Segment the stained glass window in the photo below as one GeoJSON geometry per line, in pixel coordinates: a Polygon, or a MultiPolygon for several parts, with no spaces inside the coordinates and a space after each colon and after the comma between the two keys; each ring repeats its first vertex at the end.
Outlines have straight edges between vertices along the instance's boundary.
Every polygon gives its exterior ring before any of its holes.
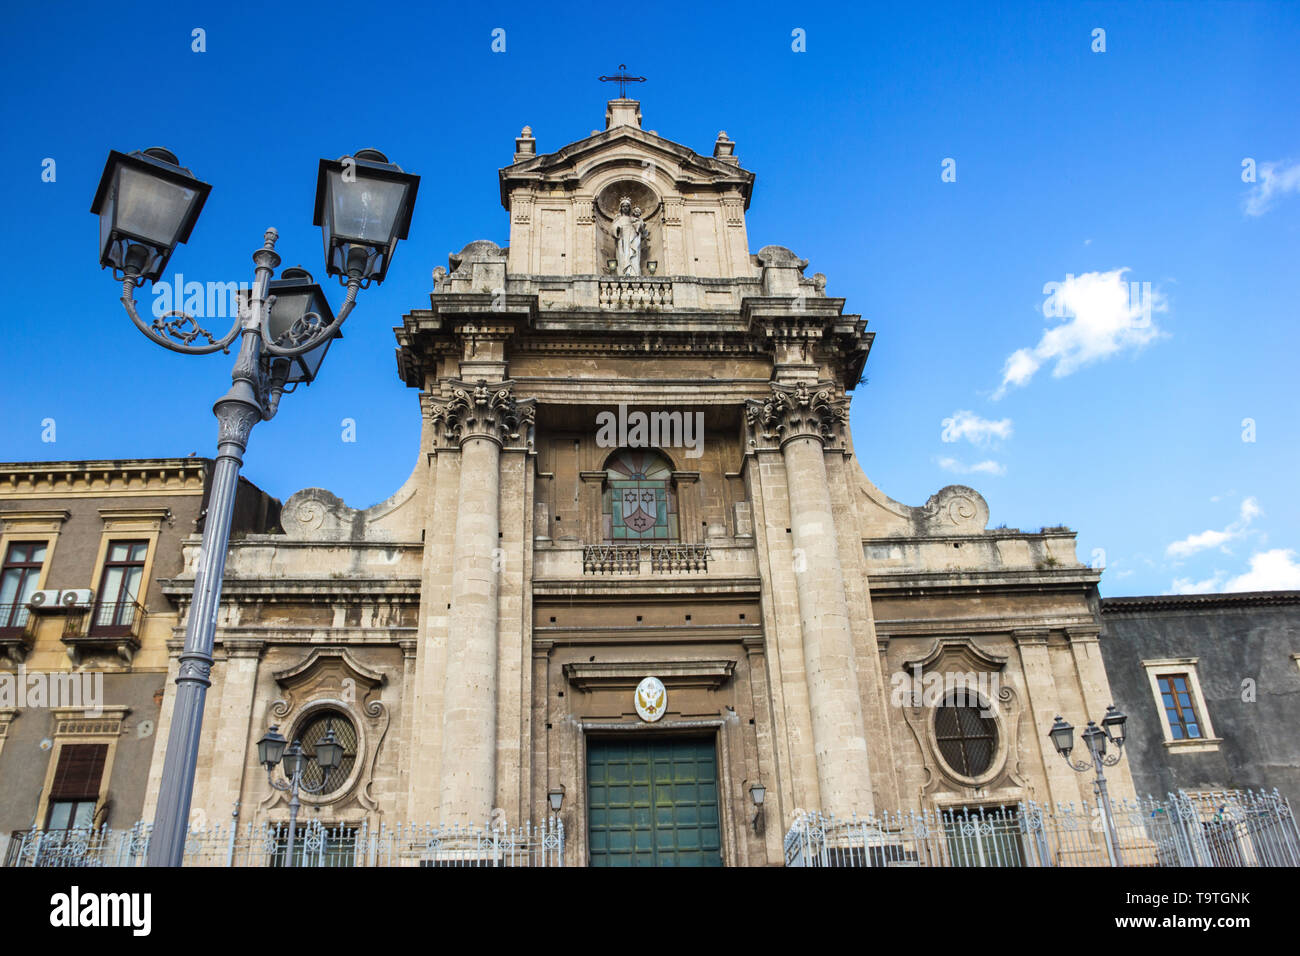
{"type": "Polygon", "coordinates": [[[611,543],[636,543],[644,541],[675,541],[679,539],[677,506],[672,484],[672,466],[663,455],[651,449],[624,449],[616,453],[607,461],[603,508],[603,529],[605,541],[611,543]]]}

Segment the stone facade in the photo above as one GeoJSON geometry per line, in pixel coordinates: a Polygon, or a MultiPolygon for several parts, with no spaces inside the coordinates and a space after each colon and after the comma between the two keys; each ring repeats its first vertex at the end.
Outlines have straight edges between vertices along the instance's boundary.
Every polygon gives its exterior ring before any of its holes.
{"type": "Polygon", "coordinates": [[[1168,792],[1277,788],[1293,807],[1300,806],[1300,670],[1300,591],[1115,598],[1102,600],[1102,643],[1109,680],[1130,717],[1128,757],[1137,790],[1162,797],[1168,792]],[[1192,704],[1199,719],[1198,736],[1176,737],[1153,684],[1161,675],[1186,674],[1192,704]]]}
{"type": "MultiPolygon", "coordinates": [[[[716,743],[719,860],[729,865],[779,865],[782,835],[800,809],[837,813],[1090,799],[1091,784],[1054,754],[1045,733],[1058,712],[1080,725],[1112,702],[1098,650],[1098,573],[1078,562],[1072,532],[987,530],[988,506],[974,489],[949,485],[917,508],[890,499],[869,481],[854,448],[847,412],[875,336],[791,250],[769,244],[751,255],[745,217],[755,183],[724,132],[706,157],[644,129],[636,101],[610,101],[604,130],[544,155],[526,127],[499,182],[510,225],[509,248],[475,240],[437,269],[429,305],[407,313],[396,331],[398,375],[418,393],[423,429],[416,467],[399,492],[377,506],[357,511],[322,489],[301,490],[285,503],[282,535],[249,535],[231,544],[193,806],[208,819],[283,820],[289,811],[256,762],[255,743],[272,722],[294,735],[324,708],[351,723],[358,737],[347,780],[325,797],[304,797],[307,819],[467,823],[539,821],[548,815],[548,794],[563,789],[568,862],[589,859],[588,756],[594,743],[704,736],[716,743]],[[940,757],[933,700],[919,690],[956,674],[993,716],[992,755],[967,776],[940,757]],[[637,714],[634,691],[645,676],[663,682],[667,711],[651,723],[637,714]],[[620,485],[620,453],[644,448],[644,470],[620,485]],[[639,230],[640,244],[616,248],[614,222],[639,230]],[[613,416],[631,425],[611,443],[602,427],[613,416]],[[754,784],[768,791],[761,815],[750,801],[754,784]],[[650,503],[639,513],[625,483],[650,503]]],[[[184,612],[192,579],[188,570],[161,584],[184,612]]],[[[1117,797],[1134,792],[1124,763],[1111,777],[1117,797]]],[[[156,794],[162,733],[149,784],[156,794]]]]}

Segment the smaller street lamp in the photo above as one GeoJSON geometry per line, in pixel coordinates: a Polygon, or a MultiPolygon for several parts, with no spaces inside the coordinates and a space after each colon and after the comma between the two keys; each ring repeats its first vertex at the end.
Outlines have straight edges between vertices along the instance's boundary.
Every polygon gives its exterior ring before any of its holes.
{"type": "Polygon", "coordinates": [[[1074,761],[1069,756],[1074,747],[1073,734],[1075,728],[1058,715],[1048,734],[1057,751],[1075,772],[1095,771],[1094,792],[1102,806],[1106,821],[1107,851],[1112,866],[1119,866],[1121,862],[1119,846],[1107,784],[1103,768],[1117,765],[1122,758],[1127,717],[1112,704],[1108,708],[1100,726],[1094,721],[1089,721],[1082,735],[1091,759],[1074,761]],[[1107,741],[1115,745],[1116,751],[1107,757],[1107,741]]]}
{"type": "Polygon", "coordinates": [[[551,788],[548,793],[548,800],[551,811],[557,815],[560,813],[565,795],[565,788],[562,784],[558,786],[551,788]]]}
{"type": "MultiPolygon", "coordinates": [[[[268,282],[268,292],[271,297],[271,304],[265,330],[271,342],[283,341],[297,345],[313,339],[323,330],[335,326],[333,312],[319,285],[314,282],[311,274],[299,266],[282,270],[280,279],[268,282]]],[[[310,384],[315,378],[332,341],[343,337],[340,329],[335,328],[334,335],[325,337],[317,347],[290,360],[286,380],[288,393],[299,382],[310,384]]]]}
{"type": "Polygon", "coordinates": [[[278,733],[278,725],[272,725],[268,732],[257,744],[259,760],[266,768],[269,784],[276,790],[290,793],[290,814],[286,853],[286,866],[292,866],[295,844],[297,815],[300,807],[299,790],[317,794],[325,789],[331,771],[341,766],[344,747],[338,742],[331,725],[323,739],[316,744],[314,756],[308,756],[297,739],[287,746],[285,738],[278,733]],[[314,786],[304,783],[303,778],[313,759],[322,771],[320,783],[314,786]],[[282,763],[283,780],[276,780],[273,773],[276,765],[282,763]]]}
{"type": "Polygon", "coordinates": [[[1108,737],[1118,748],[1122,748],[1125,740],[1125,729],[1127,717],[1112,704],[1108,707],[1107,712],[1102,721],[1102,725],[1108,737]]]}
{"type": "Polygon", "coordinates": [[[756,810],[752,823],[755,834],[760,835],[764,832],[765,818],[763,807],[765,799],[766,789],[759,781],[749,786],[749,793],[753,804],[756,810]]]}

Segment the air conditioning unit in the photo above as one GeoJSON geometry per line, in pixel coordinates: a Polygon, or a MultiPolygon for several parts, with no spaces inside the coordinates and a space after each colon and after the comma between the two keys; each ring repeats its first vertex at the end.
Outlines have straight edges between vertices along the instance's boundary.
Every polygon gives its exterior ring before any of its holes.
{"type": "Polygon", "coordinates": [[[66,589],[61,592],[59,600],[60,605],[66,608],[86,608],[90,606],[93,594],[91,589],[66,589]]]}
{"type": "Polygon", "coordinates": [[[58,603],[61,591],[55,589],[33,591],[27,602],[29,607],[38,609],[43,608],[52,609],[58,607],[58,603]]]}

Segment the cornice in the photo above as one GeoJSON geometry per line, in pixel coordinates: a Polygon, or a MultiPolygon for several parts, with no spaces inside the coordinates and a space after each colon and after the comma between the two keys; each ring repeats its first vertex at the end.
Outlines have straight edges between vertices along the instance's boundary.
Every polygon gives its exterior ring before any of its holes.
{"type": "Polygon", "coordinates": [[[147,459],[0,463],[0,499],[43,497],[107,497],[133,495],[202,495],[211,460],[204,458],[173,458],[169,459],[147,459]]]}
{"type": "Polygon", "coordinates": [[[1160,595],[1101,598],[1101,612],[1106,615],[1133,614],[1175,610],[1280,606],[1300,604],[1300,590],[1274,590],[1274,591],[1240,592],[1188,595],[1160,595]]]}

